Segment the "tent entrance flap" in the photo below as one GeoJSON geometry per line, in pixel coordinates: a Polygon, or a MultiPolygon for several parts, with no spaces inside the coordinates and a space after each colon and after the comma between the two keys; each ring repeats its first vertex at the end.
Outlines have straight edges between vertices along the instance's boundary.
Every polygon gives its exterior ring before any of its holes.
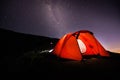
{"type": "Polygon", "coordinates": [[[81,53],[85,53],[86,51],[86,47],[84,43],[81,41],[83,40],[77,39],[78,45],[81,52],[81,53]]]}

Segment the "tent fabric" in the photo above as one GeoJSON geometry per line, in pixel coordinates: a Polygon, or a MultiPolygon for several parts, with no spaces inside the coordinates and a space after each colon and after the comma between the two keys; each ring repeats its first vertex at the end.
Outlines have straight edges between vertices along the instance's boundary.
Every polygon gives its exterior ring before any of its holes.
{"type": "Polygon", "coordinates": [[[108,57],[109,55],[109,54],[105,49],[95,37],[93,33],[87,30],[80,30],[82,31],[78,31],[74,33],[69,33],[64,35],[57,43],[54,48],[52,53],[55,55],[56,55],[61,58],[69,59],[74,60],[82,60],[83,58],[83,56],[88,55],[86,56],[92,55],[96,55],[108,57]]]}

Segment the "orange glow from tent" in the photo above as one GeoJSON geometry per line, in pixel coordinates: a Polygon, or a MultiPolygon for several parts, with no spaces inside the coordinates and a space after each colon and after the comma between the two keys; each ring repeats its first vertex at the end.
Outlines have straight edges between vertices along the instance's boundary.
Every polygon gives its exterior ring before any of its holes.
{"type": "Polygon", "coordinates": [[[53,51],[53,54],[55,54],[59,57],[68,59],[77,60],[82,60],[82,55],[96,55],[105,56],[109,56],[109,54],[104,48],[98,41],[94,36],[93,33],[85,30],[83,31],[79,31],[72,34],[70,33],[63,36],[58,42],[55,47],[53,51]],[[82,43],[78,43],[77,39],[80,39],[78,40],[82,41],[82,43]],[[87,49],[83,52],[81,50],[81,49],[85,49],[85,48],[87,49]],[[83,44],[85,44],[84,48],[80,48],[83,47],[83,44]],[[81,54],[82,52],[83,54],[81,54]]]}

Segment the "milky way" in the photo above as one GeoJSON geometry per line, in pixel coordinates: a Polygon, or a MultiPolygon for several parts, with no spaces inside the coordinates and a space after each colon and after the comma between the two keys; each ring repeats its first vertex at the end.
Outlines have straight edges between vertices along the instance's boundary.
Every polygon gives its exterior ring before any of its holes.
{"type": "Polygon", "coordinates": [[[120,49],[120,36],[119,38],[120,30],[120,7],[117,1],[118,0],[19,0],[21,1],[13,0],[1,0],[0,3],[0,12],[1,10],[0,17],[0,27],[3,28],[19,32],[45,36],[59,38],[61,37],[65,34],[69,32],[74,32],[79,30],[86,29],[92,31],[97,39],[98,39],[105,48],[112,51],[119,51],[120,49]]]}

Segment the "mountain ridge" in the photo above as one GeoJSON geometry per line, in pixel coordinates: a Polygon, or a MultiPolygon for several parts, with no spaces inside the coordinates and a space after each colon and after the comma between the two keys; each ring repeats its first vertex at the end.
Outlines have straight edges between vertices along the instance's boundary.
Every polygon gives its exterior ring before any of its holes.
{"type": "Polygon", "coordinates": [[[51,46],[51,48],[53,47],[59,39],[55,38],[48,37],[44,36],[40,36],[36,35],[27,34],[16,32],[9,30],[4,29],[0,29],[0,33],[1,39],[0,44],[1,44],[0,46],[2,47],[2,51],[3,55],[7,54],[10,55],[12,54],[15,55],[20,54],[24,52],[25,52],[39,48],[43,49],[48,48],[50,48],[49,46],[51,46]],[[10,54],[7,53],[12,53],[10,54]]]}

